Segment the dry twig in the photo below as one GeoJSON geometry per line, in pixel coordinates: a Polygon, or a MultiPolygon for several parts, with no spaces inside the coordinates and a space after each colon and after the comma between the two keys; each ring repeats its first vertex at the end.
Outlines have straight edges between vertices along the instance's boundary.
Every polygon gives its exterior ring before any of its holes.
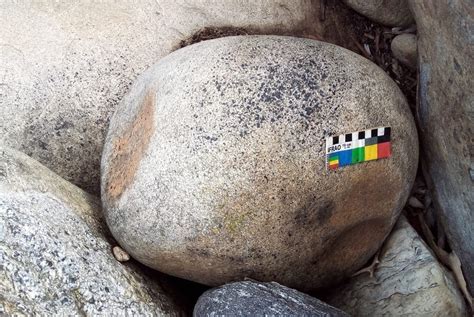
{"type": "Polygon", "coordinates": [[[377,251],[377,252],[374,256],[374,257],[370,265],[364,268],[363,268],[352,275],[352,277],[354,277],[364,273],[369,273],[370,278],[373,278],[374,276],[375,270],[380,262],[379,258],[381,251],[382,248],[377,251]]]}

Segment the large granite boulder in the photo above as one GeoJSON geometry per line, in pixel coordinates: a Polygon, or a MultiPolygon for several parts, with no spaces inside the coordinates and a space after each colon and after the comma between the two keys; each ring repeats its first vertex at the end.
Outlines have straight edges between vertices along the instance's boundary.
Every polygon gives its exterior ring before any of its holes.
{"type": "Polygon", "coordinates": [[[380,262],[375,272],[375,278],[367,274],[354,277],[344,286],[333,291],[334,295],[330,296],[328,300],[334,306],[344,310],[354,316],[453,316],[467,316],[466,306],[462,295],[452,275],[437,260],[423,240],[410,225],[405,217],[401,217],[382,249],[380,257],[380,262]]]}
{"type": "Polygon", "coordinates": [[[474,42],[474,3],[470,1],[455,0],[447,2],[439,1],[420,0],[410,2],[417,24],[418,31],[419,83],[417,114],[426,164],[426,177],[430,180],[437,209],[448,236],[450,244],[462,262],[462,267],[470,289],[474,293],[474,141],[474,80],[472,75],[474,71],[474,56],[473,52],[474,42]]]}
{"type": "Polygon", "coordinates": [[[123,265],[114,258],[111,251],[112,245],[103,221],[98,200],[64,180],[24,154],[2,147],[0,153],[0,315],[5,316],[128,315],[133,316],[180,315],[182,312],[164,292],[159,283],[145,276],[132,264],[123,265]]]}
{"type": "Polygon", "coordinates": [[[362,15],[376,22],[389,26],[393,26],[397,27],[402,26],[408,26],[415,23],[408,3],[409,0],[343,0],[344,3],[362,15]]]}
{"type": "Polygon", "coordinates": [[[207,291],[200,297],[195,306],[193,315],[196,317],[205,316],[315,316],[348,317],[349,315],[315,298],[308,295],[289,288],[274,282],[268,283],[263,283],[255,281],[243,281],[232,283],[207,291]]]}
{"type": "Polygon", "coordinates": [[[127,0],[107,1],[1,1],[0,56],[0,142],[30,155],[66,179],[71,181],[91,193],[99,194],[99,165],[106,129],[110,116],[137,76],[159,59],[179,47],[181,43],[208,26],[213,36],[224,36],[226,32],[249,33],[294,34],[320,37],[332,42],[351,43],[348,32],[338,32],[339,28],[351,30],[342,18],[334,17],[328,13],[324,22],[317,18],[319,7],[318,1],[295,0],[212,1],[157,0],[131,1],[127,0]]]}
{"type": "Polygon", "coordinates": [[[108,224],[114,236],[131,255],[146,265],[169,274],[211,285],[220,285],[231,280],[249,277],[264,281],[274,281],[299,289],[311,289],[332,283],[352,273],[366,262],[380,246],[397,218],[412,184],[417,166],[418,148],[415,126],[405,99],[395,83],[373,63],[341,47],[313,40],[273,36],[239,36],[207,41],[192,45],[168,55],[138,79],[113,116],[105,143],[101,170],[102,199],[108,224]],[[329,171],[326,167],[326,138],[332,136],[382,126],[390,126],[392,131],[392,157],[329,171]]]}

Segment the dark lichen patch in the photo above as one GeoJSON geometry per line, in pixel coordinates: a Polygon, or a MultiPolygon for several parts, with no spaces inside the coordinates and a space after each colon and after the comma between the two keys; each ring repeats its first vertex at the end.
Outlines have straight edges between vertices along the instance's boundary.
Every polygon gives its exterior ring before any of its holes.
{"type": "Polygon", "coordinates": [[[311,213],[316,210],[315,209],[314,205],[313,207],[309,206],[310,207],[305,206],[305,207],[299,209],[295,212],[294,221],[297,226],[301,227],[305,227],[310,223],[311,213]]]}
{"type": "Polygon", "coordinates": [[[298,228],[314,229],[324,224],[328,221],[332,214],[335,206],[332,201],[322,201],[315,197],[311,197],[304,203],[303,207],[299,208],[295,213],[294,219],[295,227],[298,228]]]}
{"type": "Polygon", "coordinates": [[[152,134],[154,130],[154,124],[153,119],[155,100],[153,92],[148,92],[144,98],[135,119],[127,129],[119,136],[114,141],[109,166],[110,170],[106,184],[106,194],[111,201],[118,199],[126,188],[130,185],[134,178],[135,173],[138,168],[141,159],[148,146],[152,134]]]}
{"type": "Polygon", "coordinates": [[[333,201],[327,201],[323,203],[322,203],[318,209],[317,214],[317,219],[320,225],[322,225],[326,224],[331,217],[334,211],[335,207],[335,205],[333,201]]]}

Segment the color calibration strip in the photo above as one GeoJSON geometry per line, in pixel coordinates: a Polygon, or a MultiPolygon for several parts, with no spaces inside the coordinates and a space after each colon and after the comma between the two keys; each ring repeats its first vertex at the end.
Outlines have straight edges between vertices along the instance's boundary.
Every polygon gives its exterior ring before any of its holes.
{"type": "Polygon", "coordinates": [[[381,127],[368,130],[356,132],[326,138],[327,169],[334,170],[340,167],[373,160],[390,157],[391,153],[391,127],[381,127]]]}

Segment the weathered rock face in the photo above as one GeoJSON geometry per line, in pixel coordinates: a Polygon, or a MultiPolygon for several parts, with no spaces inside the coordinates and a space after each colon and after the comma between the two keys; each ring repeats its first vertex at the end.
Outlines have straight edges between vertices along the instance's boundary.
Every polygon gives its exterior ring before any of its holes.
{"type": "Polygon", "coordinates": [[[64,180],[24,154],[5,148],[0,148],[0,260],[2,268],[0,272],[0,314],[9,316],[18,315],[106,315],[117,314],[153,316],[163,314],[178,315],[181,311],[168,296],[164,294],[159,284],[146,278],[132,265],[123,265],[114,259],[104,225],[100,217],[100,208],[96,199],[64,180]]]}
{"type": "Polygon", "coordinates": [[[474,31],[474,3],[467,1],[457,1],[448,2],[430,1],[410,1],[416,19],[418,31],[419,72],[418,111],[418,119],[423,142],[424,158],[427,164],[427,178],[432,180],[435,202],[451,243],[452,247],[461,260],[465,276],[472,292],[474,292],[474,169],[473,161],[474,153],[474,129],[474,88],[474,56],[472,52],[474,40],[472,35],[474,31]]]}
{"type": "Polygon", "coordinates": [[[128,90],[131,83],[137,76],[160,58],[174,50],[181,42],[205,27],[219,28],[223,27],[242,28],[240,32],[286,34],[319,35],[327,40],[349,44],[350,40],[342,40],[333,30],[344,25],[342,19],[332,19],[329,15],[323,24],[317,19],[319,7],[318,2],[301,0],[293,1],[193,1],[158,0],[136,1],[121,0],[69,2],[45,1],[24,2],[20,1],[1,1],[0,6],[2,25],[0,29],[0,79],[0,142],[24,152],[41,162],[58,174],[92,193],[99,193],[99,164],[108,120],[116,105],[128,90]]]}
{"type": "Polygon", "coordinates": [[[416,35],[412,34],[400,34],[393,39],[391,43],[391,50],[395,58],[405,65],[412,69],[416,69],[417,65],[417,42],[416,35]]]}
{"type": "Polygon", "coordinates": [[[243,281],[228,284],[205,292],[199,299],[194,309],[194,316],[304,316],[350,316],[345,313],[335,308],[330,306],[315,298],[308,295],[286,287],[274,282],[270,283],[263,283],[251,281],[243,281]]]}
{"type": "Polygon", "coordinates": [[[408,4],[408,0],[343,0],[344,3],[362,15],[376,22],[389,26],[407,26],[414,23],[414,20],[408,4]]]}
{"type": "Polygon", "coordinates": [[[405,217],[401,217],[394,230],[389,237],[381,252],[380,262],[375,272],[375,278],[370,278],[368,274],[359,276],[352,279],[343,287],[334,291],[334,295],[328,299],[329,303],[355,316],[467,316],[466,308],[464,300],[452,276],[437,260],[420,237],[407,221],[405,217]]]}
{"type": "Polygon", "coordinates": [[[299,289],[309,289],[335,282],[363,265],[378,249],[394,223],[410,189],[416,169],[418,152],[416,130],[404,97],[394,82],[371,62],[343,48],[317,41],[277,36],[243,36],[222,38],[189,46],[169,55],[140,77],[117,110],[110,124],[102,161],[102,197],[108,224],[114,236],[131,255],[143,263],[166,273],[211,285],[219,285],[231,280],[247,277],[265,281],[274,281],[299,289]],[[332,135],[361,130],[378,126],[392,126],[392,157],[332,171],[325,169],[325,138],[332,135]]]}

